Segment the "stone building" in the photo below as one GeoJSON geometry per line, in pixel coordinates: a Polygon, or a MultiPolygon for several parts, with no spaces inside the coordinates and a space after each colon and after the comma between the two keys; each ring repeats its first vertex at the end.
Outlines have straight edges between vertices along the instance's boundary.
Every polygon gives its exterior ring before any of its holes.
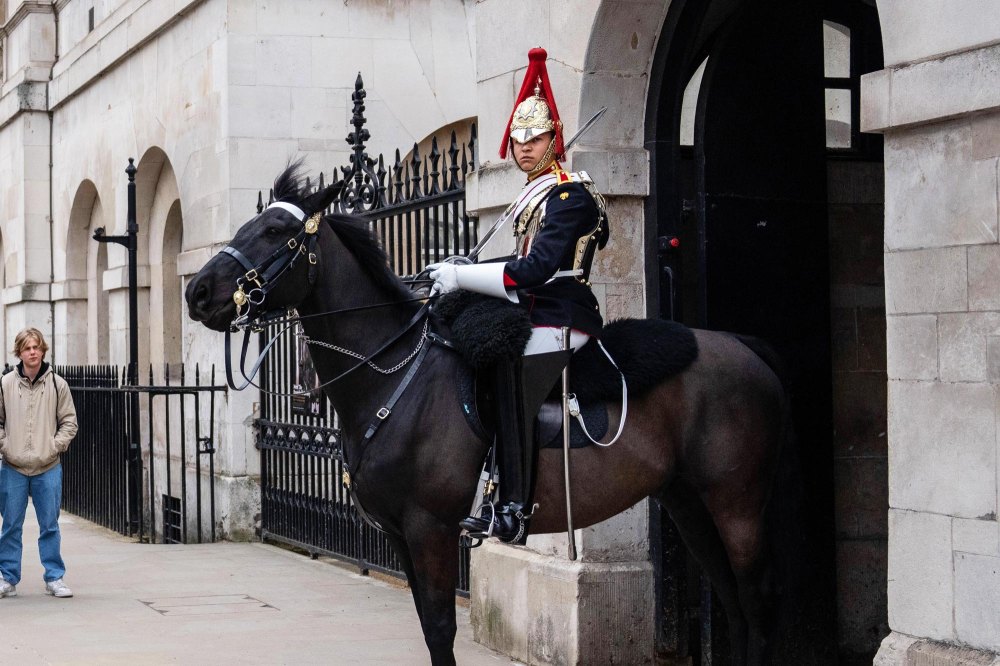
{"type": "MultiPolygon", "coordinates": [[[[316,171],[345,163],[351,87],[359,70],[365,77],[374,153],[420,141],[439,128],[475,118],[480,132],[479,168],[469,182],[467,207],[487,223],[518,192],[520,175],[495,155],[530,47],[542,44],[568,135],[602,106],[609,114],[570,152],[570,167],[589,171],[609,200],[614,229],[611,249],[599,256],[595,288],[607,316],[665,316],[695,325],[761,335],[789,361],[802,489],[800,511],[809,547],[819,663],[881,663],[956,663],[1000,652],[1000,553],[998,432],[1000,232],[1000,14],[989,0],[918,2],[898,0],[670,0],[514,0],[7,0],[0,5],[0,233],[4,349],[24,324],[50,331],[57,363],[122,362],[125,358],[125,254],[89,240],[95,229],[124,230],[124,158],[137,158],[143,364],[218,363],[219,338],[185,319],[182,286],[250,214],[258,191],[293,157],[303,156],[316,171]]],[[[473,559],[473,617],[478,640],[530,663],[645,662],[666,651],[656,593],[665,560],[649,554],[663,519],[641,506],[580,534],[581,561],[565,562],[563,538],[532,537],[527,548],[485,546],[473,559]]],[[[258,464],[248,423],[255,396],[230,393],[223,409],[218,494],[226,534],[237,539],[252,532],[258,464]]]]}

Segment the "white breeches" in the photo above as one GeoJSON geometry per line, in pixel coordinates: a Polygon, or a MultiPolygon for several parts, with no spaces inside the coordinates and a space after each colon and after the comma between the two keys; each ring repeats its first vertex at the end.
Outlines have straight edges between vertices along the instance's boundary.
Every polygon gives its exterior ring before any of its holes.
{"type": "MultiPolygon", "coordinates": [[[[561,328],[553,327],[534,327],[531,335],[523,353],[524,356],[562,350],[563,348],[561,328]]],[[[587,334],[571,329],[570,334],[570,346],[575,351],[582,347],[591,337],[587,334]]]]}

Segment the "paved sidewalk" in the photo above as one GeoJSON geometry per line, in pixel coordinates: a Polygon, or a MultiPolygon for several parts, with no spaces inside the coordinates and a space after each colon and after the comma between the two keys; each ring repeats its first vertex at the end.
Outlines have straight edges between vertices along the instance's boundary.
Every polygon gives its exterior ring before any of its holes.
{"type": "MultiPolygon", "coordinates": [[[[63,553],[67,566],[66,580],[76,597],[59,600],[45,594],[37,551],[37,525],[30,507],[24,533],[23,577],[16,597],[0,599],[0,664],[214,664],[429,664],[412,599],[407,589],[354,573],[330,560],[315,560],[277,547],[261,544],[141,545],[69,514],[62,515],[63,553]]],[[[456,657],[459,664],[506,665],[510,660],[473,642],[468,609],[459,606],[456,657]]]]}

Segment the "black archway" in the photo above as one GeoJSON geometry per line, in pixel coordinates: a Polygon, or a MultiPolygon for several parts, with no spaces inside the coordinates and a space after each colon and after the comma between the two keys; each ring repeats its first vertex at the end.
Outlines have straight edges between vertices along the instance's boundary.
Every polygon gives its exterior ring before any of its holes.
{"type": "MultiPolygon", "coordinates": [[[[697,326],[757,335],[769,341],[787,361],[797,438],[775,500],[786,522],[802,527],[777,535],[776,556],[799,567],[794,589],[786,590],[785,609],[794,608],[797,628],[782,631],[781,663],[832,663],[871,660],[885,629],[884,535],[877,526],[863,536],[874,543],[859,555],[843,544],[859,535],[841,527],[857,513],[885,515],[884,468],[877,464],[850,467],[855,479],[871,480],[877,490],[854,504],[844,502],[843,430],[845,420],[867,437],[885,426],[884,368],[850,366],[844,360],[846,311],[854,316],[856,346],[859,308],[842,295],[859,286],[877,288],[881,283],[881,239],[881,180],[869,178],[870,193],[862,195],[844,183],[876,172],[863,166],[881,163],[881,140],[857,133],[858,75],[881,68],[881,47],[876,10],[863,0],[831,0],[825,4],[786,0],[674,0],[668,13],[652,71],[646,133],[652,168],[647,218],[657,241],[648,258],[659,274],[650,281],[650,300],[659,315],[697,326]],[[850,41],[850,72],[831,71],[829,33],[832,20],[850,41]],[[681,111],[684,93],[699,66],[703,72],[694,113],[681,111]],[[694,118],[692,140],[683,140],[680,121],[685,113],[694,118]],[[845,412],[868,398],[878,408],[845,417],[845,412]],[[864,255],[851,272],[843,270],[843,259],[854,252],[864,255]],[[847,572],[858,565],[876,568],[859,577],[847,572]],[[840,116],[829,108],[840,100],[850,100],[840,116]],[[845,228],[871,241],[864,248],[845,228]],[[846,126],[829,118],[848,116],[846,126]],[[877,580],[882,593],[869,587],[877,580]]],[[[696,578],[671,575],[678,567],[669,523],[654,515],[654,528],[666,532],[666,546],[653,558],[660,571],[658,647],[662,654],[714,654],[713,664],[724,663],[719,628],[696,578]]],[[[884,306],[875,315],[884,349],[884,306]]]]}

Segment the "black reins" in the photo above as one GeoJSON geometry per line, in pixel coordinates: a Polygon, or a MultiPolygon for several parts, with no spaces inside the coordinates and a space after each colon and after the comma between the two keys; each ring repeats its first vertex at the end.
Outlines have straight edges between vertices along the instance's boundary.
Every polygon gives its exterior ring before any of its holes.
{"type": "Polygon", "coordinates": [[[306,318],[336,315],[344,312],[390,306],[412,301],[393,302],[331,311],[298,317],[289,317],[279,322],[289,324],[274,335],[261,351],[253,365],[248,377],[246,371],[246,358],[253,326],[244,327],[244,338],[241,346],[240,363],[240,372],[245,382],[240,386],[236,385],[232,371],[231,336],[233,329],[226,331],[225,338],[226,372],[228,385],[235,390],[242,390],[251,385],[268,395],[285,396],[305,395],[338,381],[371,361],[394,344],[426,317],[430,306],[429,299],[401,330],[376,350],[337,376],[306,391],[288,393],[271,391],[261,387],[253,381],[268,352],[281,335],[299,321],[306,318]]]}
{"type": "Polygon", "coordinates": [[[426,317],[432,300],[419,297],[407,300],[358,306],[288,318],[285,309],[256,312],[264,303],[267,295],[277,280],[293,267],[300,256],[307,256],[310,265],[309,280],[310,287],[314,285],[317,260],[315,250],[322,211],[317,212],[307,218],[305,212],[296,205],[285,202],[273,202],[268,208],[280,208],[290,213],[303,223],[303,229],[256,266],[238,248],[228,245],[220,251],[236,260],[247,271],[236,280],[237,287],[232,297],[237,306],[237,317],[225,335],[226,376],[229,387],[237,391],[253,386],[264,393],[279,396],[305,395],[340,380],[371,361],[398,341],[426,317]],[[302,320],[426,300],[404,327],[376,350],[339,375],[307,391],[286,393],[267,390],[253,382],[269,350],[283,333],[302,320]],[[251,333],[263,330],[264,325],[276,326],[286,325],[263,347],[247,376],[246,361],[251,333]],[[244,333],[240,357],[240,373],[245,382],[237,387],[232,370],[232,347],[231,334],[242,329],[244,333]],[[255,286],[247,292],[244,287],[252,282],[255,286]]]}

